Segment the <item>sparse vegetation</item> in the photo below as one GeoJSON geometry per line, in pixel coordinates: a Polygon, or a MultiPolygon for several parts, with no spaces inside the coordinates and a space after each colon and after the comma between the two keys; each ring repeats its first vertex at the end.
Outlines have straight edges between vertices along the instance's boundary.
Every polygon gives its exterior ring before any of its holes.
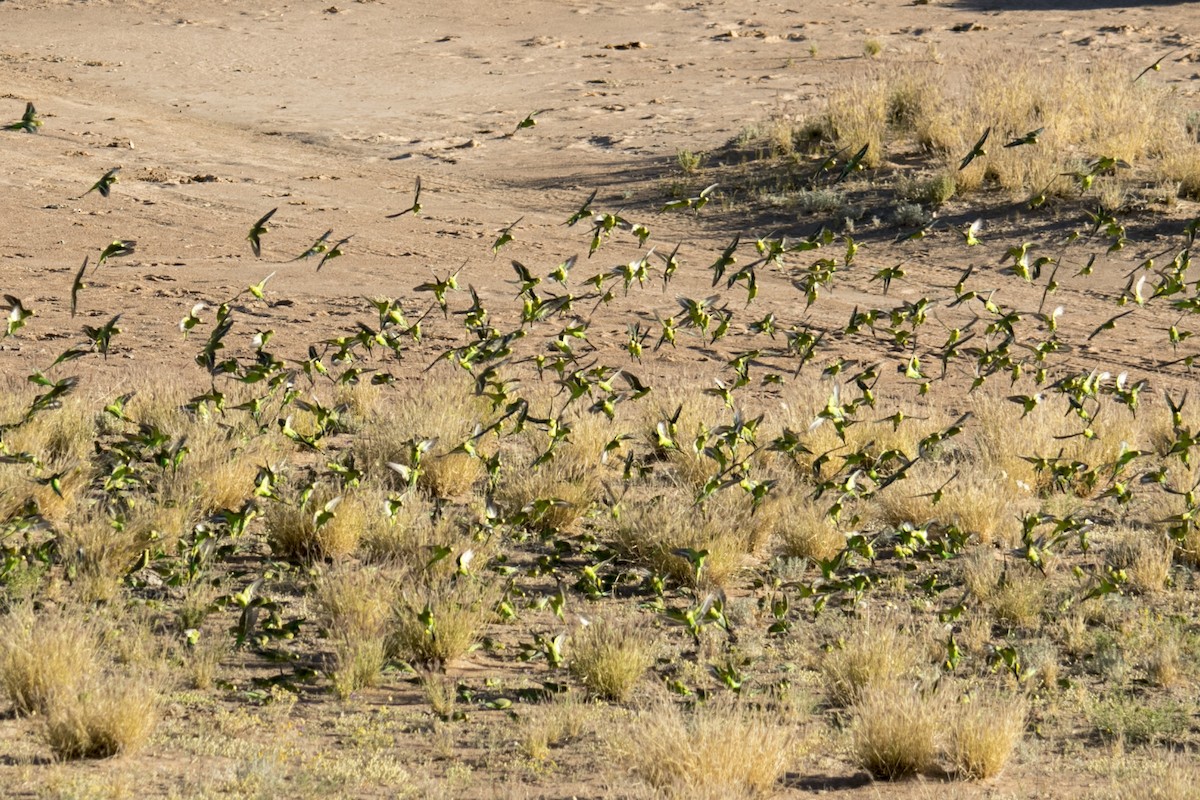
{"type": "Polygon", "coordinates": [[[734,703],[722,703],[714,706],[701,706],[689,715],[670,705],[649,708],[635,716],[627,726],[611,735],[609,741],[615,759],[665,797],[722,798],[760,797],[769,795],[793,759],[795,743],[792,730],[766,713],[734,703]]]}
{"type": "MultiPolygon", "coordinates": [[[[1086,791],[1145,772],[1142,794],[1184,798],[1193,786],[1167,769],[1200,747],[1195,696],[1200,680],[1200,404],[1194,394],[1200,289],[1190,257],[1200,233],[1200,137],[1187,82],[1154,79],[1193,58],[1171,52],[1139,73],[1119,58],[1064,59],[1049,51],[998,57],[968,49],[987,29],[970,22],[954,39],[905,45],[890,27],[831,37],[811,83],[781,57],[790,87],[726,149],[680,140],[670,80],[657,95],[607,74],[586,78],[587,113],[624,113],[624,133],[561,133],[568,102],[462,125],[470,140],[425,135],[383,159],[384,136],[333,118],[319,148],[284,114],[250,138],[280,159],[259,177],[235,156],[217,161],[230,175],[166,179],[196,154],[163,150],[178,131],[144,101],[112,116],[93,85],[40,111],[31,101],[0,129],[5,195],[31,203],[38,221],[9,246],[0,364],[0,786],[22,796],[325,797],[527,795],[766,797],[781,791],[893,796],[886,782],[914,776],[948,796],[953,782],[1055,776],[1086,791]],[[147,137],[125,167],[99,164],[100,138],[126,122],[147,137]],[[589,148],[570,181],[520,171],[553,148],[589,148]],[[504,153],[516,176],[479,182],[488,201],[514,196],[482,213],[469,170],[504,153]],[[101,248],[68,274],[57,260],[84,237],[101,248]],[[667,149],[631,167],[651,127],[667,149]],[[323,173],[287,159],[338,155],[323,173]],[[179,208],[196,218],[192,239],[178,239],[179,208]],[[226,235],[257,218],[236,254],[226,235]],[[349,152],[385,177],[351,174],[349,152]],[[399,196],[401,211],[381,214],[374,198],[399,196]]],[[[710,69],[665,37],[607,45],[591,67],[636,63],[667,76],[710,69]]],[[[776,29],[750,18],[703,34],[708,57],[805,41],[815,25],[776,29]]],[[[18,93],[79,61],[39,52],[0,55],[18,93]]],[[[357,7],[348,27],[333,6],[318,17],[347,37],[372,10],[357,7]]],[[[242,137],[240,109],[211,135],[242,137]]],[[[421,46],[455,54],[455,33],[421,46]]]]}

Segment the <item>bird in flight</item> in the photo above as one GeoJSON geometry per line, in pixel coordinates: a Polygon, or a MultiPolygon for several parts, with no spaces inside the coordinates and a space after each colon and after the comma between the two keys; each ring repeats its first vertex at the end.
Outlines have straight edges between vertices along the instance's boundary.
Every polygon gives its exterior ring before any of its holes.
{"type": "Polygon", "coordinates": [[[297,261],[307,259],[313,256],[325,253],[328,249],[328,240],[334,231],[331,228],[321,235],[311,247],[291,261],[297,261]]]}
{"type": "Polygon", "coordinates": [[[719,184],[713,183],[701,191],[698,196],[680,199],[669,202],[662,207],[661,212],[692,209],[698,212],[709,202],[711,192],[715,190],[719,184]]]}
{"type": "Polygon", "coordinates": [[[978,234],[982,228],[983,220],[978,218],[968,226],[958,229],[960,233],[964,238],[966,246],[975,246],[979,244],[978,234]]]}
{"type": "Polygon", "coordinates": [[[1040,136],[1044,131],[1045,127],[1041,127],[1035,130],[1030,131],[1020,137],[1014,138],[1004,145],[1004,148],[1012,148],[1020,146],[1036,144],[1040,136]]]}
{"type": "Polygon", "coordinates": [[[523,216],[504,228],[500,229],[500,235],[495,241],[492,246],[492,250],[494,255],[498,253],[499,249],[506,245],[514,240],[514,236],[512,232],[516,226],[522,221],[523,216]]]}
{"type": "Polygon", "coordinates": [[[316,271],[320,271],[326,262],[344,254],[341,248],[344,245],[353,237],[347,236],[337,242],[325,252],[321,260],[317,266],[316,271]]]}
{"type": "Polygon", "coordinates": [[[422,188],[421,178],[418,176],[415,181],[415,193],[413,202],[410,207],[396,213],[386,216],[387,219],[394,219],[411,212],[415,216],[419,215],[422,207],[420,201],[421,190],[422,188]]]}
{"type": "Polygon", "coordinates": [[[279,208],[274,208],[263,216],[252,226],[247,237],[250,242],[255,257],[261,257],[261,236],[269,230],[266,225],[279,208]]]}
{"type": "Polygon", "coordinates": [[[129,255],[135,251],[136,241],[132,240],[115,240],[104,248],[99,256],[96,268],[97,269],[106,262],[108,258],[129,255]]]}
{"type": "Polygon", "coordinates": [[[1159,58],[1140,72],[1134,79],[1133,82],[1135,83],[1148,73],[1152,71],[1160,71],[1162,62],[1168,57],[1180,51],[1180,48],[1168,52],[1159,58]]]}
{"type": "Polygon", "coordinates": [[[963,159],[959,167],[960,171],[964,169],[974,160],[987,154],[983,147],[990,135],[991,127],[989,126],[983,133],[972,149],[963,159]]]}
{"type": "Polygon", "coordinates": [[[5,130],[18,130],[30,133],[35,133],[42,124],[42,120],[40,119],[32,102],[27,102],[25,111],[21,119],[5,126],[5,130]]]}
{"type": "Polygon", "coordinates": [[[583,219],[592,216],[591,205],[598,193],[598,189],[595,189],[589,196],[580,208],[573,214],[568,219],[564,224],[570,228],[583,219]]]}
{"type": "Polygon", "coordinates": [[[106,198],[110,196],[111,186],[119,181],[117,175],[121,168],[116,167],[109,170],[99,179],[85,192],[76,199],[81,199],[85,196],[93,191],[97,191],[102,197],[106,198]]]}
{"type": "Polygon", "coordinates": [[[527,129],[536,126],[537,122],[536,117],[541,114],[545,113],[546,109],[530,112],[523,120],[518,123],[514,131],[510,136],[515,136],[516,133],[523,129],[527,129]]]}
{"type": "Polygon", "coordinates": [[[70,307],[72,317],[76,316],[77,308],[78,294],[86,285],[83,281],[84,274],[89,262],[89,258],[85,255],[85,260],[76,274],[72,284],[70,295],[71,301],[70,307]]]}

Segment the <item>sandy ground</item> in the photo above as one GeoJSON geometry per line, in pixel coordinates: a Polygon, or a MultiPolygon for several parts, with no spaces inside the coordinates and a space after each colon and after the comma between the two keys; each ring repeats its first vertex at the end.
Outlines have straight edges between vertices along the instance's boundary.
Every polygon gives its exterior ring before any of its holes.
{"type": "MultiPolygon", "coordinates": [[[[1118,55],[1144,61],[1196,41],[1200,11],[1189,3],[1126,7],[1110,3],[757,3],[699,2],[691,5],[602,3],[456,3],[442,10],[397,2],[302,3],[48,2],[0,1],[0,71],[12,119],[33,99],[46,122],[39,136],[6,136],[0,155],[0,255],[4,290],[24,298],[43,317],[41,330],[64,327],[70,281],[81,260],[117,238],[138,240],[138,252],[91,275],[80,306],[86,320],[123,312],[122,356],[150,363],[180,345],[175,326],[195,302],[219,302],[274,271],[273,296],[295,302],[273,326],[314,324],[362,307],[362,295],[404,297],[431,275],[462,268],[460,283],[475,285],[492,307],[508,296],[511,257],[543,269],[586,249],[587,231],[561,224],[593,189],[599,190],[595,206],[648,224],[660,250],[682,241],[679,292],[703,291],[711,255],[735,233],[762,235],[773,230],[745,214],[658,215],[678,150],[713,151],[776,108],[812,105],[826,86],[864,70],[863,42],[870,37],[884,44],[883,65],[919,59],[936,49],[950,63],[979,63],[982,54],[1021,51],[1039,59],[1101,59],[1118,55]],[[285,263],[330,228],[336,239],[352,235],[345,256],[316,273],[311,262],[285,263]],[[251,221],[278,206],[261,260],[254,259],[244,238],[251,221]],[[76,200],[103,172],[118,165],[121,181],[107,201],[94,193],[76,200]],[[423,179],[422,217],[383,218],[409,205],[415,178],[423,179]],[[498,229],[520,218],[515,240],[497,259],[489,251],[498,229]],[[531,111],[539,124],[511,134],[531,111]]],[[[1157,78],[1194,93],[1197,65],[1170,59],[1157,78]]],[[[920,252],[931,258],[929,285],[953,285],[959,262],[940,274],[935,239],[920,252]]],[[[604,269],[643,252],[628,243],[607,247],[593,260],[604,269]]],[[[848,289],[823,311],[839,318],[859,301],[848,289]]],[[[6,343],[43,358],[56,343],[6,343]]],[[[766,276],[762,299],[788,305],[766,276]]],[[[673,297],[639,300],[674,314],[673,297]]],[[[812,232],[794,222],[785,235],[812,232]]]]}
{"type": "MultiPolygon", "coordinates": [[[[712,151],[778,108],[816,103],[825,88],[865,69],[864,40],[883,42],[882,65],[920,59],[936,48],[950,64],[977,63],[991,53],[1021,52],[1039,60],[1127,58],[1148,64],[1164,52],[1200,44],[1200,4],[1087,2],[745,2],[641,3],[513,0],[431,3],[349,0],[104,2],[0,1],[0,118],[19,118],[26,100],[34,101],[45,123],[37,136],[6,132],[0,137],[0,290],[19,297],[38,314],[21,336],[0,342],[0,369],[15,379],[79,340],[78,329],[121,314],[122,333],[108,362],[88,367],[114,376],[162,369],[190,370],[196,346],[180,337],[177,323],[196,302],[219,303],[273,272],[268,298],[289,301],[243,323],[273,328],[294,351],[370,318],[363,296],[398,296],[415,315],[430,303],[414,286],[457,269],[491,307],[511,306],[513,257],[545,273],[569,255],[586,255],[588,232],[562,223],[596,189],[595,208],[616,211],[653,229],[650,244],[667,251],[680,241],[683,266],[672,291],[635,293],[623,308],[645,320],[676,311],[674,293],[697,297],[708,293],[708,264],[734,233],[807,235],[812,225],[759,220],[742,207],[696,217],[657,213],[673,181],[678,150],[712,151]],[[70,281],[82,260],[117,238],[137,240],[137,252],[89,273],[76,320],[69,319],[70,281]],[[350,236],[344,255],[317,273],[314,260],[290,262],[330,228],[334,240],[350,236]],[[260,260],[244,239],[251,222],[277,206],[260,260]],[[120,166],[120,180],[109,198],[83,193],[104,171],[120,166]],[[423,180],[422,215],[384,218],[410,205],[415,179],[423,180]],[[500,229],[517,220],[514,242],[494,258],[490,248],[500,229]],[[516,129],[534,111],[537,126],[516,129]]],[[[1171,217],[1138,222],[1140,244],[1112,259],[1091,285],[1067,289],[1064,328],[1075,331],[1080,364],[1100,354],[1114,367],[1185,382],[1183,366],[1167,367],[1133,335],[1092,348],[1079,335],[1112,311],[1107,291],[1197,209],[1184,203],[1171,217]]],[[[897,301],[946,291],[965,266],[947,236],[920,243],[922,273],[892,292],[897,301]]],[[[879,301],[866,268],[815,313],[840,323],[859,302],[879,301]]],[[[760,302],[790,323],[800,317],[799,298],[784,275],[764,276],[760,302]]],[[[1196,104],[1200,64],[1171,59],[1154,79],[1179,87],[1181,102],[1196,104]]],[[[626,236],[577,266],[581,279],[645,252],[626,236]]],[[[397,374],[408,378],[456,338],[432,316],[428,341],[397,374]]],[[[682,350],[650,360],[647,373],[687,377],[688,365],[711,354],[682,350]]],[[[621,344],[628,317],[614,312],[593,333],[597,346],[621,344]]],[[[894,229],[863,234],[869,263],[887,263],[894,229]]],[[[849,797],[863,782],[834,776],[794,782],[797,792],[824,786],[849,797]]],[[[987,222],[997,239],[1022,224],[1007,210],[987,222]]],[[[1013,786],[1020,796],[1059,796],[1057,790],[1013,786]]],[[[1027,778],[1048,787],[1047,763],[1027,778]]],[[[926,797],[920,785],[897,791],[926,797]]]]}

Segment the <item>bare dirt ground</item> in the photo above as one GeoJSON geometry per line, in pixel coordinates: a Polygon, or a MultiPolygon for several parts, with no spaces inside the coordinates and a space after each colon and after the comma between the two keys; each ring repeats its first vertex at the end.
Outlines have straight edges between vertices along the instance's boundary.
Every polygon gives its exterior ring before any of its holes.
{"type": "MultiPolygon", "coordinates": [[[[1114,57],[1148,65],[1165,52],[1200,48],[1200,7],[1193,3],[1035,2],[693,2],[417,3],[398,0],[88,2],[0,0],[0,117],[19,118],[25,101],[33,101],[45,123],[37,136],[6,132],[0,141],[0,288],[37,311],[22,334],[0,342],[0,371],[16,382],[78,340],[77,329],[121,315],[119,336],[106,360],[90,359],[83,372],[103,387],[129,380],[204,382],[178,323],[197,302],[215,306],[271,274],[267,299],[287,302],[251,312],[289,358],[372,317],[364,297],[396,297],[416,316],[430,303],[414,286],[455,271],[497,314],[514,314],[511,258],[544,272],[575,254],[581,279],[645,253],[628,235],[587,258],[587,231],[562,223],[596,189],[595,206],[646,224],[660,254],[679,244],[680,270],[669,291],[635,291],[598,316],[589,338],[599,353],[621,352],[629,323],[678,313],[675,296],[701,297],[711,291],[708,265],[733,236],[811,235],[819,224],[729,196],[696,216],[658,213],[680,191],[699,191],[705,179],[680,173],[678,152],[714,153],[774,112],[816,105],[828,88],[864,71],[919,61],[935,51],[952,67],[1017,53],[1040,62],[1100,62],[1114,57]],[[137,240],[136,252],[89,272],[76,319],[69,317],[71,281],[82,260],[115,239],[137,240]],[[328,229],[346,252],[316,272],[314,259],[291,261],[328,229]],[[244,239],[252,221],[277,206],[258,260],[244,239]],[[114,166],[122,169],[110,197],[81,193],[114,166]],[[422,214],[385,219],[410,205],[416,179],[422,180],[422,214]],[[494,257],[493,240],[514,221],[514,241],[494,257]],[[876,59],[863,55],[868,38],[884,45],[876,59]],[[533,111],[537,125],[517,127],[533,111]]],[[[246,712],[232,698],[172,701],[163,727],[146,750],[125,760],[77,765],[49,764],[23,719],[0,719],[0,795],[15,797],[196,796],[208,776],[251,760],[187,741],[193,714],[233,736],[294,744],[300,756],[271,751],[276,759],[335,759],[348,741],[398,735],[412,751],[404,766],[418,790],[452,796],[617,797],[643,792],[622,771],[570,750],[549,766],[531,767],[495,744],[509,735],[504,711],[480,709],[448,741],[428,735],[417,690],[401,681],[340,705],[327,696],[246,712]]],[[[1190,371],[1160,344],[1171,314],[1146,309],[1137,328],[1089,342],[1086,335],[1107,317],[1130,269],[1171,242],[1200,206],[1183,200],[1170,210],[1130,222],[1130,246],[1060,292],[1064,365],[1153,377],[1156,389],[1188,386],[1190,371]]],[[[1032,736],[1002,778],[990,784],[874,783],[839,751],[812,757],[780,785],[784,796],[819,792],[842,797],[1087,797],[1109,784],[1122,756],[1042,747],[1032,736]]],[[[867,223],[856,234],[866,266],[838,285],[806,319],[813,325],[843,326],[853,309],[880,302],[874,271],[902,257],[912,264],[889,302],[946,296],[969,264],[952,233],[898,248],[895,225],[867,223]]],[[[637,370],[649,380],[708,385],[737,345],[649,353],[637,370]]],[[[984,212],[987,235],[1008,244],[1064,232],[1078,221],[1050,214],[1033,218],[1005,202],[984,212]]],[[[426,320],[426,337],[390,370],[401,383],[416,381],[438,353],[461,343],[461,333],[435,313],[426,320]]],[[[760,276],[760,305],[787,323],[800,319],[803,299],[783,270],[760,276]]],[[[463,681],[519,681],[521,664],[480,652],[456,668],[463,681]]],[[[1198,105],[1200,62],[1170,58],[1153,80],[1176,87],[1180,104],[1198,105]]],[[[952,201],[942,215],[956,225],[980,213],[952,201]]],[[[873,345],[854,340],[837,354],[869,359],[873,345]]],[[[1036,304],[1040,286],[1009,293],[1013,305],[1036,304]]],[[[367,784],[344,792],[356,796],[391,796],[367,784]]]]}

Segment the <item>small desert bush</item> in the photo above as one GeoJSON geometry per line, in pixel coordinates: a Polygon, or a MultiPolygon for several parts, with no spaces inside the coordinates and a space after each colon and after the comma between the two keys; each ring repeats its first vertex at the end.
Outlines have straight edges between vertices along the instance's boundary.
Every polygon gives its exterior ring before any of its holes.
{"type": "Polygon", "coordinates": [[[156,690],[144,679],[114,674],[100,675],[90,675],[56,691],[50,696],[46,711],[45,738],[52,752],[60,759],[105,758],[134,752],[142,746],[156,725],[158,700],[156,690]]]}
{"type": "Polygon", "coordinates": [[[852,728],[853,750],[858,764],[877,777],[891,780],[928,772],[936,765],[938,753],[937,736],[943,725],[943,713],[936,696],[927,695],[914,685],[897,681],[872,683],[863,689],[852,708],[852,728]]]}
{"type": "Polygon", "coordinates": [[[369,503],[369,497],[352,490],[340,495],[329,487],[317,485],[305,503],[299,494],[291,493],[267,505],[265,514],[268,543],[276,554],[284,558],[303,560],[336,559],[350,555],[357,549],[363,529],[383,511],[369,503]]]}
{"type": "Polygon", "coordinates": [[[493,609],[499,594],[494,586],[474,579],[462,577],[450,583],[440,579],[433,583],[417,578],[406,580],[395,610],[395,617],[390,638],[391,649],[398,658],[424,665],[441,666],[465,654],[475,645],[485,624],[493,615],[493,609]]]}
{"type": "Polygon", "coordinates": [[[912,637],[903,631],[898,620],[889,617],[873,620],[867,619],[861,620],[846,639],[826,652],[821,662],[821,668],[830,698],[835,705],[846,706],[854,704],[868,688],[877,685],[892,686],[912,672],[918,664],[918,649],[912,637]]]}
{"type": "Polygon", "coordinates": [[[0,620],[0,684],[18,714],[44,713],[52,696],[66,692],[94,668],[99,648],[97,633],[84,619],[82,610],[34,612],[29,606],[20,606],[0,620]]]}
{"type": "Polygon", "coordinates": [[[904,177],[899,180],[896,187],[897,196],[904,200],[923,204],[927,206],[940,207],[950,200],[954,195],[957,189],[957,181],[954,173],[947,169],[928,175],[916,177],[904,177]]]}
{"type": "Polygon", "coordinates": [[[1186,736],[1190,726],[1191,709],[1173,698],[1153,698],[1122,692],[1115,692],[1106,696],[1095,699],[1086,710],[1088,719],[1097,733],[1106,739],[1123,741],[1130,745],[1155,744],[1167,742],[1181,742],[1186,736]]]}
{"type": "Polygon", "coordinates": [[[1023,698],[984,692],[973,695],[965,701],[951,708],[950,735],[948,754],[955,770],[961,776],[976,780],[988,779],[998,774],[1009,761],[1023,734],[1029,705],[1023,698]]]}
{"type": "Polygon", "coordinates": [[[768,712],[732,701],[715,701],[698,707],[689,714],[674,705],[661,704],[639,712],[609,737],[609,745],[617,761],[661,795],[668,798],[751,798],[771,795],[781,777],[791,764],[796,753],[793,727],[776,719],[768,712]]]}
{"type": "Polygon", "coordinates": [[[654,661],[654,642],[643,630],[630,621],[619,622],[603,618],[594,618],[590,624],[571,637],[569,667],[572,674],[594,693],[608,700],[623,702],[628,700],[637,684],[654,661]]]}

